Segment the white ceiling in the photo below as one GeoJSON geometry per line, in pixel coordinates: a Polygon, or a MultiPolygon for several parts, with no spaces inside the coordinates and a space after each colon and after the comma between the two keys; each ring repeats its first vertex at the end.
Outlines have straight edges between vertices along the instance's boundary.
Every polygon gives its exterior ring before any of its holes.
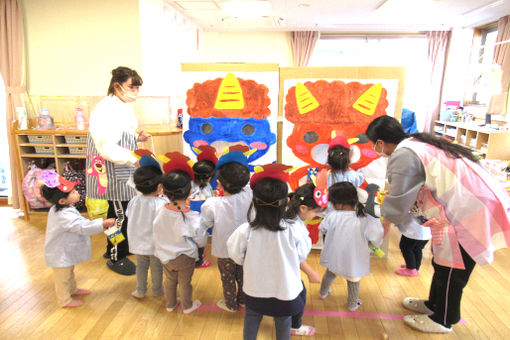
{"type": "Polygon", "coordinates": [[[204,30],[223,31],[278,30],[282,31],[305,30],[318,30],[324,32],[412,32],[432,30],[445,30],[454,27],[476,27],[496,20],[503,16],[510,14],[510,0],[259,0],[270,2],[272,10],[270,16],[266,18],[243,20],[227,16],[223,9],[223,3],[228,0],[165,0],[171,5],[204,30]]]}

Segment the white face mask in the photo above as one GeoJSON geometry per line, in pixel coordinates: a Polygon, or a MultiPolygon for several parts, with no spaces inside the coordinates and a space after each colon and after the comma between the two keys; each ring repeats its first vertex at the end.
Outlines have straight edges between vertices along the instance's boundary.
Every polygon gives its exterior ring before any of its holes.
{"type": "Polygon", "coordinates": [[[124,98],[126,102],[132,102],[136,101],[138,95],[137,92],[127,90],[120,86],[121,91],[124,98]]]}
{"type": "Polygon", "coordinates": [[[373,149],[375,153],[376,152],[380,157],[387,158],[391,156],[383,151],[379,152],[376,150],[377,142],[373,145],[373,149]]]}

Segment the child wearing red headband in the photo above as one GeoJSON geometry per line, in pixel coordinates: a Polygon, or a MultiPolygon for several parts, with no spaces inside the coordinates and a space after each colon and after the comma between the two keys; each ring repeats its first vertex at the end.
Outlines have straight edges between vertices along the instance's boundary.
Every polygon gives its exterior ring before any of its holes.
{"type": "Polygon", "coordinates": [[[182,303],[183,313],[188,314],[198,309],[201,304],[200,300],[192,300],[192,287],[191,282],[195,267],[195,263],[198,258],[198,248],[206,245],[208,235],[206,229],[201,228],[199,213],[191,210],[187,202],[191,189],[191,182],[194,177],[190,159],[178,152],[172,152],[159,157],[166,162],[163,166],[164,174],[161,179],[164,194],[171,202],[163,206],[157,211],[153,226],[153,233],[155,245],[155,256],[159,258],[163,265],[163,269],[166,278],[164,288],[167,311],[172,312],[182,303]],[[179,300],[177,296],[177,289],[179,289],[179,300]]]}
{"type": "Polygon", "coordinates": [[[351,152],[350,144],[356,141],[358,139],[350,140],[342,136],[334,136],[329,143],[327,162],[331,166],[331,171],[328,176],[328,187],[329,187],[338,182],[346,181],[352,183],[356,188],[362,185],[364,181],[364,175],[360,170],[356,171],[350,168],[350,150],[351,152]]]}
{"type": "Polygon", "coordinates": [[[306,291],[300,277],[300,263],[305,261],[311,247],[311,242],[305,227],[294,220],[287,220],[284,216],[287,206],[288,184],[288,172],[292,168],[281,164],[269,164],[262,167],[255,167],[255,172],[250,181],[253,192],[253,198],[249,214],[253,208],[256,216],[237,228],[227,242],[229,256],[238,264],[244,266],[244,283],[243,290],[245,294],[246,306],[244,325],[244,339],[256,339],[260,323],[263,315],[271,316],[275,319],[276,336],[277,340],[289,339],[291,334],[292,316],[301,313],[304,309],[306,291]]]}
{"type": "Polygon", "coordinates": [[[79,201],[80,195],[74,188],[77,183],[66,180],[52,170],[45,170],[41,175],[40,179],[45,183],[41,190],[42,196],[53,205],[50,209],[48,216],[45,241],[45,259],[46,265],[53,268],[55,283],[55,287],[58,303],[62,307],[72,308],[82,306],[84,301],[72,298],[90,294],[90,290],[77,288],[74,273],[74,266],[91,258],[91,245],[90,236],[100,233],[105,229],[115,224],[115,219],[111,218],[106,220],[96,219],[92,221],[84,218],[73,205],[79,201]]]}

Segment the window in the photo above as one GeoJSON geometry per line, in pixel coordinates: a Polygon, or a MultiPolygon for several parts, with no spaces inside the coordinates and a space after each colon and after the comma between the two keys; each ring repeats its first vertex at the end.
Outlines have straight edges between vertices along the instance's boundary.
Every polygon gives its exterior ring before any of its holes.
{"type": "Polygon", "coordinates": [[[492,67],[494,48],[497,36],[497,26],[491,26],[488,28],[475,30],[475,35],[470,64],[470,74],[466,102],[477,105],[488,105],[491,95],[489,90],[490,88],[490,76],[492,67]]]}

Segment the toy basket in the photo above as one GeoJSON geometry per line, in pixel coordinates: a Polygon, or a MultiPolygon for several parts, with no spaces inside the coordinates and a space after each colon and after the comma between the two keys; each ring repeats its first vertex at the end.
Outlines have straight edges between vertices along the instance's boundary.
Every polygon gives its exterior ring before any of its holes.
{"type": "Polygon", "coordinates": [[[84,136],[65,136],[65,140],[66,144],[86,144],[87,142],[87,136],[83,135],[84,136]]]}
{"type": "Polygon", "coordinates": [[[86,155],[87,153],[87,148],[85,147],[69,147],[69,154],[74,155],[86,155]]]}
{"type": "Polygon", "coordinates": [[[41,154],[54,155],[54,150],[52,146],[34,146],[36,155],[37,154],[41,154]]]}
{"type": "Polygon", "coordinates": [[[38,144],[53,144],[52,135],[27,135],[27,136],[29,143],[38,144]]]}

